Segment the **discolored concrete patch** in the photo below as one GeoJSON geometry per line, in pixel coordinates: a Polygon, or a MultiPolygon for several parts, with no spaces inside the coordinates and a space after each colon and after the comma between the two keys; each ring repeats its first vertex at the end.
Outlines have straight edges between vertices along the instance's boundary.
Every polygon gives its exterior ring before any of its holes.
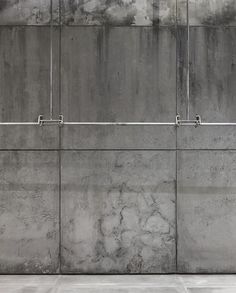
{"type": "Polygon", "coordinates": [[[62,273],[166,273],[175,271],[175,168],[175,152],[170,151],[166,152],[110,151],[63,151],[62,157],[62,273]]]}
{"type": "Polygon", "coordinates": [[[178,188],[177,198],[178,230],[178,271],[188,273],[234,273],[236,270],[235,262],[236,263],[235,251],[236,239],[235,227],[236,217],[235,213],[236,203],[236,188],[235,184],[236,168],[236,151],[196,151],[178,151],[178,180],[177,184],[178,188]]]}
{"type": "MultiPolygon", "coordinates": [[[[236,26],[236,2],[233,0],[189,0],[189,21],[190,25],[194,25],[227,26],[236,26]]],[[[177,16],[179,24],[186,24],[186,16],[187,18],[186,6],[187,0],[177,0],[177,16]]]]}
{"type": "Polygon", "coordinates": [[[0,162],[1,166],[0,173],[0,254],[0,272],[20,274],[29,273],[57,273],[59,264],[59,232],[58,228],[59,222],[59,207],[58,156],[57,152],[37,151],[2,151],[0,154],[0,162]]]}
{"type": "MultiPolygon", "coordinates": [[[[236,93],[236,54],[235,50],[236,42],[236,28],[232,27],[225,28],[207,27],[192,27],[190,30],[190,118],[193,119],[196,114],[200,114],[203,122],[236,122],[235,116],[236,106],[235,91],[236,93]]],[[[236,141],[236,127],[229,127],[205,126],[200,128],[186,127],[178,128],[178,147],[192,149],[234,149],[236,141]]],[[[179,29],[178,46],[178,110],[182,115],[182,117],[186,117],[187,102],[186,93],[186,29],[179,29]]]]}
{"type": "MultiPolygon", "coordinates": [[[[62,71],[61,88],[61,109],[67,121],[95,121],[167,122],[174,122],[176,113],[176,38],[174,29],[163,27],[159,28],[145,27],[64,27],[62,31],[62,54],[61,67],[62,71]]],[[[175,127],[157,126],[142,127],[138,126],[125,127],[77,126],[64,126],[62,130],[62,147],[66,149],[127,148],[153,148],[174,149],[176,144],[175,127]]]]}
{"type": "MultiPolygon", "coordinates": [[[[0,25],[45,25],[50,23],[51,19],[51,4],[49,0],[0,0],[0,25]]],[[[54,24],[59,23],[59,0],[53,0],[52,18],[54,24]]]]}
{"type": "Polygon", "coordinates": [[[62,23],[69,25],[108,25],[131,26],[129,25],[138,26],[167,25],[171,25],[175,24],[176,16],[176,0],[127,0],[129,1],[123,0],[119,1],[113,0],[109,1],[103,0],[73,1],[62,0],[62,23]]]}
{"type": "MultiPolygon", "coordinates": [[[[38,115],[43,115],[45,119],[49,119],[50,109],[49,105],[50,93],[50,31],[49,27],[15,26],[0,26],[0,122],[37,122],[38,115]]],[[[59,140],[58,126],[41,127],[37,126],[6,126],[0,125],[0,149],[33,149],[31,148],[41,149],[58,148],[59,140]]],[[[57,28],[53,29],[53,48],[54,52],[53,57],[53,103],[54,117],[57,119],[59,103],[58,86],[59,54],[59,32],[57,28]]]]}

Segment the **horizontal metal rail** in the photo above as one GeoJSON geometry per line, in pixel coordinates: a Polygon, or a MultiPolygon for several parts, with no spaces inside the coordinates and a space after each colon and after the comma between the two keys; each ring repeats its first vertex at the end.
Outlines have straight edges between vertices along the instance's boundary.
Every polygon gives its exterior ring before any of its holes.
{"type": "Polygon", "coordinates": [[[155,126],[155,125],[162,126],[174,126],[177,124],[174,122],[64,122],[61,124],[66,125],[83,125],[81,126],[90,125],[107,126],[111,125],[118,126],[155,126]]]}
{"type": "Polygon", "coordinates": [[[4,125],[2,126],[7,125],[5,126],[12,125],[33,125],[31,126],[36,125],[38,126],[40,124],[37,122],[0,122],[0,125],[4,125]]]}
{"type": "MultiPolygon", "coordinates": [[[[173,122],[166,122],[168,123],[162,122],[61,122],[61,124],[59,120],[47,120],[49,121],[44,122],[43,120],[42,125],[56,124],[67,125],[74,125],[87,126],[91,125],[98,126],[130,126],[196,126],[196,123],[192,122],[181,122],[177,124],[173,122]]],[[[16,125],[22,126],[26,125],[31,126],[39,126],[41,125],[37,122],[0,122],[0,126],[18,126],[16,125]]],[[[197,125],[200,126],[236,126],[236,123],[213,122],[211,123],[206,122],[202,122],[197,125]]]]}
{"type": "Polygon", "coordinates": [[[61,125],[63,122],[63,116],[61,115],[59,115],[59,119],[43,119],[43,115],[39,115],[38,118],[37,122],[0,122],[0,126],[3,125],[1,126],[20,125],[18,126],[23,125],[35,126],[52,125],[61,125]]]}
{"type": "Polygon", "coordinates": [[[24,126],[25,125],[32,126],[55,125],[64,126],[62,125],[67,125],[90,126],[178,126],[176,127],[183,126],[193,126],[197,127],[202,126],[236,126],[236,122],[202,122],[201,117],[197,114],[195,120],[181,120],[179,115],[176,116],[176,121],[174,122],[92,122],[86,121],[82,122],[64,121],[63,116],[64,115],[59,115],[59,119],[43,119],[43,115],[39,115],[37,122],[0,122],[0,126],[20,125],[24,126]]]}
{"type": "Polygon", "coordinates": [[[229,123],[225,122],[227,123],[221,122],[214,122],[210,123],[206,122],[202,122],[201,121],[200,126],[236,126],[236,123],[229,123]]]}

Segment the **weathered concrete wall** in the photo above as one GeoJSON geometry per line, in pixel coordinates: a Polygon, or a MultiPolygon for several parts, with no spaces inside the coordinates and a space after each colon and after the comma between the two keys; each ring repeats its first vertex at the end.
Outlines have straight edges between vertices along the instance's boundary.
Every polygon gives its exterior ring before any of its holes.
{"type": "Polygon", "coordinates": [[[172,167],[176,162],[175,151],[62,151],[62,158],[62,273],[74,272],[85,273],[142,273],[175,272],[175,171],[172,167]]]}
{"type": "MultiPolygon", "coordinates": [[[[235,257],[236,238],[234,209],[236,197],[234,182],[236,129],[232,127],[179,128],[151,126],[141,127],[58,126],[0,126],[0,273],[115,273],[236,272],[235,257]]],[[[61,112],[66,121],[149,121],[174,122],[177,111],[186,118],[186,0],[137,0],[133,1],[99,0],[53,0],[52,11],[49,0],[34,1],[24,0],[1,0],[0,5],[0,121],[36,121],[39,114],[49,119],[49,85],[50,19],[53,23],[53,116],[56,120],[61,112]]],[[[190,115],[200,114],[205,121],[235,122],[236,98],[236,52],[236,8],[234,0],[189,0],[190,36],[190,115]]]]}

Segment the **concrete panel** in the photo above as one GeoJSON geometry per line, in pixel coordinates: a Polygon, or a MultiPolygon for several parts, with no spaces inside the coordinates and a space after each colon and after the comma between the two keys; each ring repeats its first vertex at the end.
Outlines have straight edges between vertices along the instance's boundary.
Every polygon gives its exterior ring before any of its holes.
{"type": "Polygon", "coordinates": [[[114,0],[110,1],[102,0],[96,0],[80,1],[74,0],[70,1],[66,0],[62,0],[62,23],[69,25],[119,25],[128,26],[135,25],[139,26],[164,25],[171,25],[175,24],[176,18],[176,0],[140,0],[128,1],[124,0],[118,1],[114,0]]]}
{"type": "MultiPolygon", "coordinates": [[[[49,24],[51,17],[50,5],[50,0],[0,0],[0,25],[42,25],[49,24]]],[[[59,23],[59,0],[53,0],[53,12],[52,16],[55,23],[59,23]]]]}
{"type": "Polygon", "coordinates": [[[153,0],[153,25],[175,25],[176,23],[176,0],[153,0]]]}
{"type": "Polygon", "coordinates": [[[166,273],[175,271],[175,151],[148,151],[63,151],[62,157],[62,273],[166,273]]]}
{"type": "Polygon", "coordinates": [[[58,269],[59,238],[58,231],[59,199],[58,158],[57,152],[51,151],[2,151],[0,154],[0,163],[1,167],[0,172],[0,235],[0,273],[14,273],[18,274],[27,273],[55,273],[58,269]]]}
{"type": "MultiPolygon", "coordinates": [[[[48,27],[0,27],[0,121],[7,122],[26,122],[37,121],[38,115],[43,114],[47,119],[49,118],[50,90],[50,64],[49,60],[50,56],[50,32],[48,27]]],[[[0,126],[0,148],[58,148],[58,127],[51,127],[42,129],[37,126],[8,126],[0,126]]],[[[59,58],[58,54],[59,38],[59,33],[55,28],[53,32],[54,64],[53,70],[54,74],[54,80],[53,84],[54,92],[53,102],[54,110],[54,116],[57,117],[59,104],[58,93],[58,70],[59,58]]]]}
{"type": "Polygon", "coordinates": [[[236,217],[235,211],[236,207],[236,189],[235,185],[236,167],[236,151],[179,151],[178,158],[178,180],[177,184],[178,188],[177,198],[178,230],[178,271],[186,273],[221,273],[236,272],[236,256],[235,252],[236,242],[236,233],[235,229],[236,217]]]}
{"type": "Polygon", "coordinates": [[[229,287],[221,287],[217,288],[213,287],[215,288],[188,288],[188,292],[193,293],[233,293],[235,292],[235,288],[229,287]]]}
{"type": "MultiPolygon", "coordinates": [[[[176,111],[176,61],[175,30],[168,28],[148,28],[114,27],[110,28],[98,27],[64,27],[62,33],[62,80],[61,84],[62,98],[61,110],[66,121],[147,121],[174,122],[176,111]]],[[[99,127],[89,127],[71,126],[62,128],[62,148],[69,148],[163,148],[175,148],[175,128],[155,126],[150,128],[140,127],[105,127],[106,129],[99,127]]]]}
{"type": "Polygon", "coordinates": [[[187,117],[187,63],[187,31],[186,27],[182,27],[180,26],[177,28],[176,39],[177,55],[176,59],[177,67],[177,83],[176,87],[177,105],[177,113],[183,118],[181,119],[186,119],[187,117]]]}
{"type": "MultiPolygon", "coordinates": [[[[236,90],[236,53],[235,49],[236,43],[236,28],[231,27],[227,28],[195,27],[190,30],[190,88],[190,118],[194,118],[195,114],[200,114],[204,122],[235,122],[236,102],[235,96],[236,90]]],[[[192,127],[183,127],[178,129],[178,148],[202,148],[204,149],[209,148],[216,149],[235,148],[236,138],[236,127],[203,127],[195,129],[192,127]]],[[[178,59],[182,62],[179,62],[178,94],[178,111],[182,113],[186,113],[187,103],[184,94],[186,80],[185,67],[180,65],[186,65],[186,61],[183,61],[186,56],[185,52],[186,44],[180,42],[179,48],[178,59]]],[[[182,28],[182,36],[185,32],[182,28]]]]}
{"type": "MultiPolygon", "coordinates": [[[[235,0],[189,0],[189,21],[190,25],[204,25],[225,26],[236,26],[236,4],[235,0]]],[[[179,24],[186,24],[186,15],[187,17],[186,6],[187,0],[177,0],[177,16],[179,24]]]]}

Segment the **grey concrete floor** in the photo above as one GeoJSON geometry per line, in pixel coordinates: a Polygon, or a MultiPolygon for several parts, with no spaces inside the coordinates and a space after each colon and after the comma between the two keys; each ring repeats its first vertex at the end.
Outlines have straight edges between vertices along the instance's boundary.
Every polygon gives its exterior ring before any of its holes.
{"type": "Polygon", "coordinates": [[[96,275],[91,276],[87,275],[55,276],[32,276],[2,275],[0,278],[0,293],[71,293],[75,293],[79,292],[84,293],[93,293],[97,292],[112,293],[129,293],[133,292],[142,293],[142,292],[149,293],[222,293],[236,293],[236,275],[112,275],[108,276],[96,275]]]}

